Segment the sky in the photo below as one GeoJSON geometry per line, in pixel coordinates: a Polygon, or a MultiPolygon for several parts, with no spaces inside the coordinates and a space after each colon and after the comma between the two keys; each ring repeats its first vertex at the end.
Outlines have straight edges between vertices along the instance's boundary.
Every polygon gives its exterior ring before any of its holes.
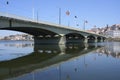
{"type": "MultiPolygon", "coordinates": [[[[106,26],[107,24],[110,26],[114,24],[120,24],[120,0],[0,0],[0,12],[2,12],[12,14],[19,16],[20,16],[33,19],[39,19],[41,21],[45,21],[53,23],[59,24],[59,9],[61,9],[61,25],[69,26],[70,27],[80,28],[82,31],[83,27],[84,21],[88,20],[88,23],[86,23],[85,28],[87,30],[93,28],[95,25],[98,29],[99,26],[101,28],[106,26]],[[67,10],[68,11],[71,13],[68,15],[66,15],[67,10]],[[77,18],[74,17],[77,16],[77,18]],[[38,18],[37,17],[38,14],[38,18]]],[[[0,36],[3,36],[15,34],[19,34],[19,32],[12,31],[0,30],[0,36]]]]}

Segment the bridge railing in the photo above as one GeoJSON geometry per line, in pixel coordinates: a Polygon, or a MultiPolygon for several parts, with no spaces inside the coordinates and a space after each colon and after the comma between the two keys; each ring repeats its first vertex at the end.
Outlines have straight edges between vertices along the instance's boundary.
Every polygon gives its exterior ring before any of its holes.
{"type": "MultiPolygon", "coordinates": [[[[28,21],[33,22],[40,23],[44,24],[53,25],[57,27],[65,28],[75,30],[80,30],[80,29],[72,27],[70,27],[66,26],[53,23],[52,23],[45,21],[37,20],[32,18],[28,18],[23,16],[19,16],[14,14],[4,13],[6,12],[0,12],[0,16],[12,18],[17,19],[28,21]]],[[[82,30],[81,29],[81,31],[82,31],[82,30]]]]}
{"type": "Polygon", "coordinates": [[[24,17],[23,16],[19,16],[14,14],[10,14],[5,12],[0,12],[0,16],[8,17],[18,19],[30,21],[33,21],[33,19],[24,17]]]}
{"type": "Polygon", "coordinates": [[[56,25],[61,26],[58,24],[52,23],[45,21],[43,21],[31,18],[28,18],[24,16],[19,16],[15,14],[11,14],[4,12],[0,12],[0,16],[12,18],[17,19],[28,21],[40,23],[52,25],[56,25]]]}

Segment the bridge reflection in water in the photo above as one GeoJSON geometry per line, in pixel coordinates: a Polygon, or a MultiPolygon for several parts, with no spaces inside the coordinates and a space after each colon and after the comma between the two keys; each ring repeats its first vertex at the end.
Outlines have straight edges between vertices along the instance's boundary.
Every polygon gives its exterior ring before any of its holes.
{"type": "MultiPolygon", "coordinates": [[[[47,79],[48,80],[63,80],[70,79],[70,75],[67,75],[68,73],[63,73],[64,71],[68,72],[73,70],[68,70],[69,68],[70,67],[71,69],[71,66],[74,67],[74,72],[77,72],[78,70],[76,67],[76,65],[81,64],[81,61],[85,67],[88,67],[88,63],[86,63],[86,57],[85,57],[87,53],[95,53],[94,58],[94,60],[96,60],[96,56],[95,55],[98,54],[99,56],[106,55],[107,55],[108,58],[110,55],[114,57],[115,58],[119,58],[119,53],[120,51],[118,46],[120,45],[119,43],[112,43],[106,44],[108,43],[98,44],[100,43],[96,44],[97,43],[93,44],[76,44],[58,45],[34,45],[34,52],[28,53],[28,55],[21,56],[17,58],[12,59],[7,61],[0,61],[0,80],[6,79],[17,80],[39,80],[40,78],[43,80],[47,79]],[[67,79],[63,79],[65,76],[64,74],[66,74],[66,78],[67,79]],[[48,75],[48,74],[50,75],[47,77],[45,76],[48,75]],[[83,59],[83,60],[79,60],[77,59],[83,59]],[[80,61],[80,63],[77,62],[80,61]],[[70,64],[71,62],[72,64],[72,65],[70,64]],[[64,65],[64,69],[63,67],[64,65]],[[68,65],[68,69],[67,68],[68,65]],[[69,71],[65,71],[67,70],[69,71]],[[47,74],[46,72],[47,70],[47,74]],[[50,74],[48,73],[52,73],[50,74]],[[73,62],[75,63],[72,63],[73,62]]],[[[25,45],[19,45],[19,47],[24,47],[24,48],[28,46],[32,47],[33,45],[34,44],[27,44],[25,45]]],[[[16,46],[16,45],[11,44],[9,45],[5,44],[5,46],[16,46]]],[[[73,77],[75,77],[74,73],[70,73],[71,74],[73,74],[72,78],[73,77]]],[[[83,66],[80,67],[84,70],[83,66]]],[[[18,47],[18,44],[17,46],[18,47]]]]}
{"type": "MultiPolygon", "coordinates": [[[[60,67],[58,66],[62,63],[60,62],[66,61],[72,58],[83,55],[87,53],[97,49],[101,47],[99,46],[92,45],[86,44],[69,44],[65,45],[34,45],[34,52],[33,52],[28,55],[22,56],[11,60],[5,61],[1,61],[0,64],[0,79],[7,79],[19,76],[23,74],[30,73],[28,74],[32,74],[29,72],[33,72],[32,71],[37,69],[44,70],[49,67],[51,66],[55,66],[60,67]]],[[[15,46],[17,45],[13,45],[12,44],[8,45],[5,46],[15,46]]],[[[18,45],[16,46],[18,47],[18,45]]],[[[31,44],[30,46],[32,46],[31,44]]]]}

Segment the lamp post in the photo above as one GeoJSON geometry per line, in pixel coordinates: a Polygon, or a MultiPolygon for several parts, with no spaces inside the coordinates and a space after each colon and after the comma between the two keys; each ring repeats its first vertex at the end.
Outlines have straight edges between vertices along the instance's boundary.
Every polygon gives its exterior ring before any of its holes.
{"type": "Polygon", "coordinates": [[[86,21],[85,19],[83,25],[83,29],[85,32],[85,27],[86,23],[88,23],[87,19],[86,21]]]}
{"type": "Polygon", "coordinates": [[[33,7],[32,11],[32,15],[34,21],[35,15],[35,9],[33,7]]]}
{"type": "Polygon", "coordinates": [[[6,12],[6,16],[8,16],[9,8],[8,9],[9,5],[8,7],[9,3],[9,1],[7,1],[6,4],[7,5],[6,12]]]}
{"type": "Polygon", "coordinates": [[[34,0],[32,1],[33,3],[32,14],[33,21],[35,18],[35,10],[34,6],[35,8],[34,4],[34,0]]]}
{"type": "Polygon", "coordinates": [[[35,15],[35,9],[33,7],[32,11],[32,15],[34,21],[35,15]]]}
{"type": "Polygon", "coordinates": [[[37,10],[37,21],[39,21],[39,12],[37,10]]]}

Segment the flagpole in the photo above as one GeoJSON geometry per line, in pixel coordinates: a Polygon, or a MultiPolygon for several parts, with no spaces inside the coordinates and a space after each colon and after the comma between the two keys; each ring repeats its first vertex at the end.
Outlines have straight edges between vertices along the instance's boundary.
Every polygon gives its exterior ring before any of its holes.
{"type": "MultiPolygon", "coordinates": [[[[68,16],[70,15],[70,12],[68,11],[66,11],[66,15],[68,16]]],[[[68,18],[68,28],[70,25],[69,17],[68,18]]]]}
{"type": "Polygon", "coordinates": [[[34,4],[35,6],[34,0],[33,0],[33,4],[32,13],[33,21],[35,18],[35,9],[34,6],[35,8],[34,4]]]}
{"type": "Polygon", "coordinates": [[[84,20],[83,29],[85,32],[85,22],[84,20]]]}
{"type": "Polygon", "coordinates": [[[33,21],[35,18],[35,10],[33,6],[32,13],[33,21]]]}
{"type": "Polygon", "coordinates": [[[61,8],[59,8],[59,26],[61,23],[61,8]]]}
{"type": "Polygon", "coordinates": [[[68,28],[70,25],[70,23],[68,19],[68,28]]]}
{"type": "Polygon", "coordinates": [[[85,24],[89,22],[86,20],[84,20],[83,29],[85,32],[85,24]]]}

